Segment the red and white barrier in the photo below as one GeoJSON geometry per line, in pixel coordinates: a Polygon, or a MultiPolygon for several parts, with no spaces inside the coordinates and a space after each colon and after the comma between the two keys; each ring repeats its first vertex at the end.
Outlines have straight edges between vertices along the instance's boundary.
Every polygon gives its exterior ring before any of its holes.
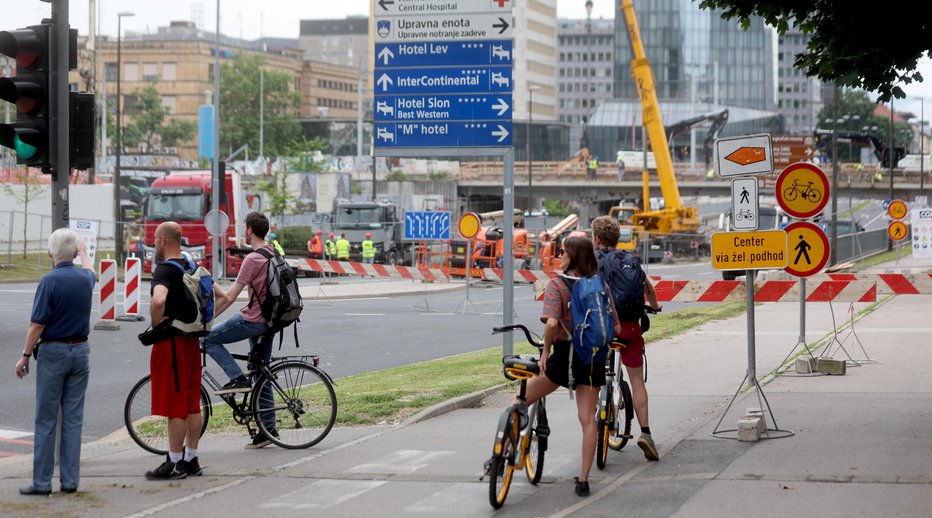
{"type": "MultiPolygon", "coordinates": [[[[550,272],[535,270],[514,270],[514,283],[534,283],[541,280],[546,281],[559,275],[557,271],[550,272]]],[[[483,272],[483,280],[500,281],[504,281],[504,270],[496,268],[486,268],[482,270],[483,272]]]]}
{"type": "Polygon", "coordinates": [[[339,261],[330,261],[310,259],[287,259],[288,263],[300,271],[309,271],[338,274],[421,280],[437,282],[449,282],[450,274],[439,268],[427,268],[411,267],[339,261]]]}
{"type": "Polygon", "coordinates": [[[895,274],[891,273],[871,274],[859,273],[855,274],[843,273],[836,273],[809,277],[821,280],[826,278],[834,280],[848,280],[871,281],[876,282],[878,295],[899,294],[932,294],[932,274],[895,274]]]}
{"type": "Polygon", "coordinates": [[[139,258],[133,257],[128,257],[125,262],[124,275],[124,313],[128,315],[139,315],[140,291],[141,262],[139,258]]]}
{"type": "MultiPolygon", "coordinates": [[[[721,302],[746,300],[746,281],[708,281],[662,280],[651,279],[658,301],[665,302],[721,302]]],[[[820,282],[807,281],[806,302],[876,302],[877,290],[876,283],[872,281],[848,280],[824,280],[820,282]]],[[[754,300],[760,302],[781,302],[800,301],[800,287],[798,281],[771,280],[755,284],[754,300]]]]}
{"type": "Polygon", "coordinates": [[[115,300],[116,296],[115,292],[116,270],[117,270],[116,261],[111,259],[102,259],[100,262],[100,289],[99,296],[100,300],[99,309],[100,320],[115,320],[115,300]]]}

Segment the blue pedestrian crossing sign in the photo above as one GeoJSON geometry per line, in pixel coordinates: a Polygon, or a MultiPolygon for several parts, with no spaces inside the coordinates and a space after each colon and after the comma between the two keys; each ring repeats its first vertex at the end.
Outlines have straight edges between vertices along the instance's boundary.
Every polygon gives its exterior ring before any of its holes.
{"type": "Polygon", "coordinates": [[[447,211],[406,211],[404,214],[404,226],[403,239],[408,240],[450,240],[451,214],[447,211]]]}

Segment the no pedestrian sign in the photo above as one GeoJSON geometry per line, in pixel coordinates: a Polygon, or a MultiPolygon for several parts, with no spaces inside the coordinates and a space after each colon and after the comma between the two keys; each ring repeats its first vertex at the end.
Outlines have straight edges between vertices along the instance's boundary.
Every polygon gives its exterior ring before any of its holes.
{"type": "Polygon", "coordinates": [[[784,229],[787,235],[788,263],[785,268],[786,272],[797,277],[807,277],[815,274],[822,270],[827,262],[830,254],[830,247],[829,242],[823,230],[818,226],[809,222],[793,222],[784,229]]]}
{"type": "Polygon", "coordinates": [[[743,232],[720,232],[712,234],[711,246],[712,250],[713,268],[717,270],[752,270],[782,268],[787,267],[787,234],[782,230],[771,230],[769,231],[743,232]]]}

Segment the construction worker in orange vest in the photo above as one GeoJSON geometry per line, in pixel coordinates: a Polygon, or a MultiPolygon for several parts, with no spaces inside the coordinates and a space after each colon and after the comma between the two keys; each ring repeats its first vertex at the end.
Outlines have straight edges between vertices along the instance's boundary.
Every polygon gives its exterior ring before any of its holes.
{"type": "Polygon", "coordinates": [[[309,254],[311,258],[319,259],[322,258],[323,248],[322,237],[323,233],[322,230],[318,230],[312,237],[308,242],[307,247],[309,254]]]}

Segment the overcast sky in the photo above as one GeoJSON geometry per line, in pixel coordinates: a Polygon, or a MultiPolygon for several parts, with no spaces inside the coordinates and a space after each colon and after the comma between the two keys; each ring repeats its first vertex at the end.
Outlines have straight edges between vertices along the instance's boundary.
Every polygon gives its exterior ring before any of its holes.
{"type": "MultiPolygon", "coordinates": [[[[221,0],[221,32],[230,36],[251,39],[266,36],[298,38],[300,19],[343,18],[348,15],[368,15],[370,0],[221,0]]],[[[194,20],[196,12],[200,11],[204,29],[214,30],[217,0],[98,0],[100,33],[107,35],[116,35],[117,12],[133,12],[136,16],[123,19],[123,31],[147,32],[176,20],[194,20]]],[[[0,0],[3,4],[2,30],[33,25],[50,14],[50,4],[36,0],[0,0]]],[[[929,115],[932,119],[932,60],[925,58],[920,63],[920,70],[926,79],[923,84],[913,84],[904,88],[908,95],[930,100],[929,115]]],[[[83,36],[89,27],[88,0],[70,0],[70,18],[72,27],[76,27],[83,36]]],[[[557,0],[558,17],[565,18],[586,19],[585,0],[557,0]]],[[[593,18],[613,19],[616,0],[593,0],[593,18]]],[[[919,100],[894,101],[894,109],[907,108],[919,113],[919,100]]]]}

